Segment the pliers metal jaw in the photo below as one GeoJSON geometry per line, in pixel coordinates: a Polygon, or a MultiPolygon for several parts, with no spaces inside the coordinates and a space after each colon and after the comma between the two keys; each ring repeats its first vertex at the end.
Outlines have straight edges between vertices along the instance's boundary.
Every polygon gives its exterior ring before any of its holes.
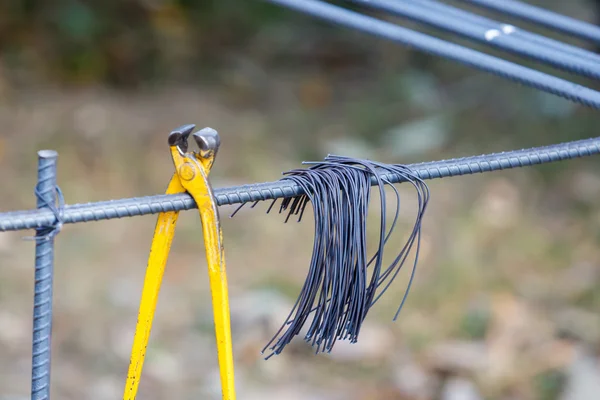
{"type": "Polygon", "coordinates": [[[207,175],[213,164],[220,146],[220,138],[216,130],[208,127],[196,132],[192,136],[199,148],[199,152],[188,153],[189,146],[188,141],[191,132],[195,129],[195,125],[192,124],[188,125],[184,125],[174,130],[169,134],[168,141],[170,148],[176,147],[182,157],[191,157],[198,160],[204,165],[207,175]]]}
{"type": "MultiPolygon", "coordinates": [[[[184,125],[174,130],[169,134],[168,141],[174,165],[176,171],[167,188],[166,194],[187,192],[193,197],[197,205],[202,224],[212,298],[216,338],[223,399],[235,400],[234,374],[228,291],[222,233],[219,221],[219,215],[208,176],[220,145],[219,134],[213,128],[205,128],[192,134],[195,125],[184,125]],[[190,134],[198,146],[199,152],[188,152],[188,141],[190,134]]],[[[159,213],[155,230],[146,273],[132,349],[129,369],[123,399],[132,400],[136,398],[139,383],[162,278],[175,230],[179,212],[173,211],[159,213]]]]}

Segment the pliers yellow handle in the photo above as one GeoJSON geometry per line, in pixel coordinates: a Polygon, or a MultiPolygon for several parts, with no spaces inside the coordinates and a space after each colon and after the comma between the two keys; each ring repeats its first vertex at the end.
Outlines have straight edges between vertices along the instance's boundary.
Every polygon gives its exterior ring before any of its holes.
{"type": "MultiPolygon", "coordinates": [[[[223,399],[234,400],[235,396],[233,359],[228,292],[223,243],[218,211],[208,179],[208,175],[213,164],[220,144],[219,134],[209,127],[192,134],[200,150],[188,153],[188,138],[196,126],[186,125],[171,132],[168,141],[176,172],[169,183],[166,194],[188,192],[196,201],[202,224],[212,298],[218,356],[223,399]]],[[[152,244],[140,304],[139,312],[132,349],[129,369],[123,399],[132,400],[136,397],[161,283],[175,230],[179,212],[159,212],[152,244]]]]}

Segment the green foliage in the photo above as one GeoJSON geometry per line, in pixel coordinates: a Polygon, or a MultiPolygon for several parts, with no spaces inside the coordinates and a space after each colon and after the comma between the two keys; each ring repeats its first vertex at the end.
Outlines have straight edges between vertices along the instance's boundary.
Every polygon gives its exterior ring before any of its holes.
{"type": "Polygon", "coordinates": [[[461,335],[469,339],[484,339],[487,333],[490,320],[490,316],[485,310],[475,309],[473,310],[468,310],[463,317],[460,326],[461,335]]]}
{"type": "Polygon", "coordinates": [[[551,370],[538,375],[535,379],[535,386],[537,394],[537,399],[542,400],[553,400],[558,399],[565,384],[565,376],[561,371],[551,370]]]}
{"type": "MultiPolygon", "coordinates": [[[[284,11],[267,3],[224,0],[195,1],[189,0],[124,1],[112,0],[99,1],[67,0],[44,1],[28,0],[15,0],[0,3],[0,61],[12,70],[43,72],[50,79],[64,82],[105,83],[132,86],[158,79],[181,78],[181,68],[174,68],[173,64],[186,65],[190,71],[194,62],[208,64],[217,61],[228,49],[244,46],[245,40],[261,27],[279,20],[284,11]]],[[[21,78],[25,81],[30,77],[26,75],[21,78]]]]}

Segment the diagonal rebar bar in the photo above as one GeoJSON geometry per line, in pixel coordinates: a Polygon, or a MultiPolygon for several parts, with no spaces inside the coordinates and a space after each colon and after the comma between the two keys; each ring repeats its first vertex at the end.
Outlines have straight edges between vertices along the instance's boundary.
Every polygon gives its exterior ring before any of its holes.
{"type": "Polygon", "coordinates": [[[506,14],[524,20],[532,22],[584,39],[594,42],[600,43],[600,27],[596,26],[592,24],[553,12],[548,10],[515,0],[459,0],[477,6],[506,14]]]}
{"type": "MultiPolygon", "coordinates": [[[[600,154],[600,137],[587,139],[527,149],[407,165],[412,170],[422,179],[432,179],[471,174],[536,165],[600,154]]],[[[174,195],[159,195],[64,206],[62,223],[76,223],[137,216],[169,211],[178,211],[196,208],[196,204],[188,194],[178,194],[174,195]]],[[[304,192],[297,184],[285,179],[277,181],[214,189],[217,205],[228,205],[298,196],[304,192]]],[[[36,228],[49,225],[55,222],[55,216],[51,211],[41,210],[28,210],[0,213],[0,231],[10,231],[36,228]]],[[[381,175],[393,183],[399,183],[403,181],[401,177],[390,174],[381,175]]]]}
{"type": "Polygon", "coordinates": [[[372,34],[419,50],[423,52],[445,58],[545,92],[550,93],[595,109],[600,109],[600,92],[578,84],[496,57],[453,43],[387,22],[318,0],[265,0],[272,3],[343,26],[372,34]]]}
{"type": "MultiPolygon", "coordinates": [[[[559,53],[569,57],[575,57],[600,62],[600,55],[590,50],[576,46],[519,28],[509,33],[521,41],[537,45],[544,48],[552,49],[559,53]]],[[[433,12],[438,14],[442,13],[448,16],[454,16],[459,24],[461,20],[467,22],[491,29],[506,30],[506,24],[471,12],[457,7],[453,7],[437,0],[407,0],[411,2],[419,4],[433,12]]]]}
{"type": "Polygon", "coordinates": [[[347,0],[347,1],[373,8],[441,29],[505,51],[527,57],[563,70],[591,78],[600,79],[600,57],[593,53],[577,47],[568,45],[542,36],[533,34],[514,26],[494,21],[460,9],[432,0],[347,0]]]}

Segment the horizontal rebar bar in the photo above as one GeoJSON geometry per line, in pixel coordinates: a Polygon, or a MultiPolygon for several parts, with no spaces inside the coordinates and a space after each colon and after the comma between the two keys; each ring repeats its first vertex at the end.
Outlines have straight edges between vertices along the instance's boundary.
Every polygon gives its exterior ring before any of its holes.
{"type": "MultiPolygon", "coordinates": [[[[479,173],[534,165],[600,154],[600,137],[533,148],[453,159],[406,165],[423,179],[431,179],[479,173]]],[[[137,216],[169,211],[179,211],[197,208],[194,200],[187,194],[176,194],[172,195],[158,195],[65,206],[62,213],[63,223],[76,223],[137,216]]],[[[284,178],[277,181],[214,189],[215,202],[220,206],[297,196],[304,193],[298,185],[284,178]]],[[[39,210],[26,210],[0,213],[0,231],[9,231],[38,228],[55,223],[55,216],[51,211],[39,210]]],[[[383,173],[383,177],[393,183],[402,183],[401,177],[383,173]]]]}

